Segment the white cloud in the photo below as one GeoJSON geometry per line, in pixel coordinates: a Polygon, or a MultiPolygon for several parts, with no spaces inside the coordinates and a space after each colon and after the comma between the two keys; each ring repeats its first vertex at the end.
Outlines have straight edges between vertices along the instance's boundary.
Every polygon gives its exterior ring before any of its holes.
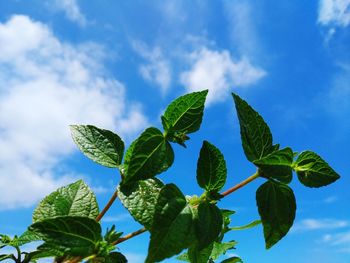
{"type": "Polygon", "coordinates": [[[133,47],[136,52],[148,62],[139,67],[140,73],[144,79],[152,83],[154,83],[160,87],[162,93],[165,94],[169,88],[171,83],[171,69],[169,61],[164,57],[160,48],[161,47],[155,47],[152,49],[148,48],[147,46],[139,42],[134,42],[133,47]]]}
{"type": "Polygon", "coordinates": [[[241,55],[244,55],[256,58],[261,56],[262,52],[258,32],[256,28],[256,19],[259,15],[259,9],[255,7],[253,2],[251,1],[231,0],[229,1],[223,1],[224,5],[225,16],[227,20],[229,32],[230,32],[231,45],[235,48],[235,52],[241,55]]]}
{"type": "Polygon", "coordinates": [[[87,23],[87,21],[85,17],[81,12],[79,6],[77,2],[77,0],[55,0],[54,4],[55,4],[56,9],[63,11],[67,17],[69,19],[74,22],[78,23],[81,26],[85,26],[87,23]]]}
{"type": "Polygon", "coordinates": [[[304,219],[294,224],[293,229],[294,232],[299,231],[297,232],[306,231],[318,230],[331,229],[336,229],[343,228],[349,226],[349,222],[344,220],[328,219],[304,219]]]}
{"type": "Polygon", "coordinates": [[[350,232],[349,230],[344,232],[332,234],[327,234],[322,237],[321,242],[322,243],[326,244],[328,248],[331,246],[333,251],[335,249],[339,252],[341,252],[350,253],[350,232]]]}
{"type": "Polygon", "coordinates": [[[126,221],[131,219],[131,218],[130,214],[126,213],[123,213],[123,214],[108,216],[103,217],[102,220],[102,221],[108,223],[106,222],[112,223],[110,222],[114,223],[126,221]]]}
{"type": "Polygon", "coordinates": [[[207,101],[208,105],[213,102],[221,101],[227,98],[229,91],[238,87],[244,87],[253,84],[266,75],[265,71],[252,65],[249,60],[245,57],[239,60],[233,60],[229,51],[226,50],[220,51],[211,50],[207,48],[201,48],[201,49],[190,54],[190,60],[192,64],[191,69],[181,74],[180,81],[189,92],[209,89],[207,101]]]}
{"type": "Polygon", "coordinates": [[[40,198],[57,187],[71,180],[72,175],[56,174],[56,169],[67,156],[76,150],[71,140],[68,125],[73,124],[86,123],[114,130],[123,136],[130,136],[146,126],[147,121],[141,110],[140,105],[127,101],[125,87],[115,79],[106,77],[106,73],[101,64],[103,51],[95,44],[89,43],[76,46],[59,41],[53,34],[48,27],[25,16],[13,16],[10,20],[0,25],[0,45],[3,49],[0,53],[0,189],[2,196],[0,203],[0,209],[7,209],[31,206],[40,198]]]}
{"type": "Polygon", "coordinates": [[[329,25],[345,27],[349,25],[350,23],[350,0],[320,0],[319,3],[319,7],[318,22],[323,25],[329,25]]]}

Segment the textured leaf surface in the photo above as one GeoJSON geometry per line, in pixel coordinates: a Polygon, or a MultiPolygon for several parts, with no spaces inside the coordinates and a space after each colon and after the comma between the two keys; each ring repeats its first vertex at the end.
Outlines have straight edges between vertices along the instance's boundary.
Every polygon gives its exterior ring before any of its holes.
{"type": "Polygon", "coordinates": [[[286,183],[290,183],[292,179],[292,172],[293,152],[291,148],[288,147],[281,150],[278,150],[271,153],[262,158],[263,159],[256,160],[252,162],[260,168],[259,174],[260,173],[262,177],[276,179],[282,182],[286,183]]]}
{"type": "Polygon", "coordinates": [[[170,130],[174,132],[178,132],[187,134],[192,133],[198,130],[202,121],[205,100],[208,92],[207,90],[199,92],[195,92],[187,94],[178,98],[171,103],[170,103],[165,112],[163,118],[162,116],[163,127],[166,131],[170,130]]]}
{"type": "Polygon", "coordinates": [[[213,243],[210,244],[210,245],[202,249],[199,249],[198,246],[191,246],[188,250],[187,254],[188,262],[195,263],[204,263],[208,262],[209,259],[213,248],[213,243]]]}
{"type": "Polygon", "coordinates": [[[247,102],[242,99],[237,95],[233,94],[236,109],[240,125],[240,128],[242,144],[245,154],[248,160],[252,162],[261,158],[272,152],[275,148],[272,144],[272,135],[268,126],[263,119],[247,102]]]}
{"type": "Polygon", "coordinates": [[[227,175],[226,163],[223,155],[218,148],[216,148],[212,143],[211,145],[208,141],[204,141],[202,147],[200,151],[200,155],[197,164],[197,181],[200,187],[204,189],[209,192],[213,191],[216,192],[220,191],[225,184],[227,175]]]}
{"type": "Polygon", "coordinates": [[[87,256],[93,254],[95,249],[96,243],[102,240],[101,233],[101,226],[93,219],[85,217],[71,216],[64,216],[45,220],[32,224],[28,229],[40,236],[46,243],[49,247],[54,248],[60,251],[65,251],[65,255],[87,256]]]}
{"type": "Polygon", "coordinates": [[[128,209],[129,213],[133,216],[133,218],[148,229],[152,226],[154,213],[155,213],[155,206],[157,202],[160,191],[164,184],[160,180],[153,178],[142,181],[138,181],[130,186],[119,186],[118,190],[118,194],[119,198],[124,206],[128,209]]]}
{"type": "Polygon", "coordinates": [[[186,252],[177,257],[177,259],[188,262],[197,263],[207,263],[209,258],[212,261],[208,261],[213,263],[213,260],[217,260],[220,256],[225,255],[227,251],[233,249],[237,243],[238,242],[232,241],[228,242],[214,242],[207,247],[201,250],[198,250],[196,246],[191,246],[188,250],[188,252],[186,252]]]}
{"type": "Polygon", "coordinates": [[[268,249],[278,242],[282,238],[286,235],[293,224],[294,218],[295,220],[296,203],[293,191],[285,184],[276,182],[268,181],[259,187],[256,193],[256,198],[258,209],[263,225],[266,248],[268,249]]]}
{"type": "Polygon", "coordinates": [[[297,173],[300,182],[306,186],[311,187],[320,187],[325,186],[334,182],[341,177],[331,168],[327,162],[323,160],[320,156],[315,153],[311,151],[303,151],[298,157],[294,165],[294,169],[297,173]]]}
{"type": "Polygon", "coordinates": [[[201,250],[206,247],[210,244],[217,239],[222,229],[223,223],[223,218],[220,209],[218,209],[216,205],[209,203],[201,203],[198,207],[198,220],[196,223],[196,233],[198,245],[198,249],[201,250]]]}
{"type": "Polygon", "coordinates": [[[130,150],[128,150],[123,167],[125,176],[122,183],[126,184],[140,180],[143,180],[151,178],[160,173],[168,169],[172,164],[174,160],[174,154],[171,145],[165,139],[161,131],[156,128],[152,127],[145,130],[136,141],[132,145],[130,150]]]}
{"type": "Polygon", "coordinates": [[[118,167],[122,160],[124,151],[124,143],[118,135],[108,130],[101,129],[91,125],[70,125],[73,140],[81,151],[89,158],[94,161],[104,166],[113,168],[118,167]]]}
{"type": "Polygon", "coordinates": [[[18,246],[18,247],[28,243],[41,240],[41,237],[38,235],[32,232],[27,230],[21,236],[13,238],[9,244],[9,245],[14,246],[18,246]]]}
{"type": "Polygon", "coordinates": [[[90,189],[81,179],[76,182],[60,188],[43,199],[38,206],[34,211],[33,216],[33,222],[37,222],[45,219],[52,218],[58,216],[64,216],[68,215],[73,216],[84,216],[92,218],[96,218],[99,212],[99,210],[95,195],[90,189]]]}
{"type": "Polygon", "coordinates": [[[193,229],[193,216],[191,208],[186,203],[186,199],[179,189],[173,184],[168,184],[163,187],[160,193],[157,204],[153,224],[151,230],[151,235],[146,262],[148,263],[161,261],[166,258],[176,255],[189,246],[193,241],[194,230],[193,229]]]}
{"type": "Polygon", "coordinates": [[[237,243],[236,241],[231,241],[227,242],[218,243],[220,242],[214,242],[213,247],[212,253],[211,253],[210,257],[212,260],[216,260],[221,256],[226,254],[228,250],[230,250],[234,248],[237,243]]]}

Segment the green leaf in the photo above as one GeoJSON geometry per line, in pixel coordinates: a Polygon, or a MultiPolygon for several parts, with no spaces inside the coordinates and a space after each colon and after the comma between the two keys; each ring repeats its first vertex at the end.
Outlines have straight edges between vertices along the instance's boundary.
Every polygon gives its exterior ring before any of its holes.
{"type": "Polygon", "coordinates": [[[285,236],[293,224],[294,218],[295,220],[296,203],[293,191],[285,184],[272,181],[268,181],[259,187],[256,193],[256,198],[258,209],[263,225],[266,248],[269,249],[281,239],[285,236]]]}
{"type": "Polygon", "coordinates": [[[126,257],[122,254],[118,252],[111,252],[107,258],[106,259],[105,263],[127,263],[127,261],[126,257]]]}
{"type": "Polygon", "coordinates": [[[272,146],[272,135],[268,126],[260,115],[245,101],[235,94],[232,94],[234,99],[236,109],[240,125],[240,128],[242,144],[245,154],[248,160],[252,162],[262,158],[276,149],[276,146],[272,146]]]}
{"type": "Polygon", "coordinates": [[[255,160],[253,163],[258,166],[260,170],[259,173],[262,177],[275,179],[285,183],[290,183],[292,179],[292,168],[291,168],[293,160],[293,152],[291,148],[288,147],[281,150],[278,150],[273,152],[258,160],[255,160]]]}
{"type": "Polygon", "coordinates": [[[15,258],[13,254],[0,254],[0,261],[3,261],[7,259],[11,259],[15,258]]]}
{"type": "Polygon", "coordinates": [[[180,255],[176,257],[176,259],[187,262],[191,262],[190,261],[189,257],[188,252],[185,252],[180,255]]]}
{"type": "Polygon", "coordinates": [[[42,250],[38,250],[30,252],[25,255],[25,262],[36,262],[36,260],[46,258],[50,258],[59,256],[63,256],[63,253],[65,252],[54,250],[49,250],[48,248],[44,248],[42,245],[38,247],[42,250]]]}
{"type": "Polygon", "coordinates": [[[122,161],[124,150],[124,143],[118,135],[108,130],[101,129],[91,125],[70,125],[73,140],[81,151],[89,158],[99,164],[107,167],[114,168],[118,167],[122,161]]]}
{"type": "Polygon", "coordinates": [[[242,262],[241,258],[235,256],[230,258],[229,258],[222,261],[221,263],[243,263],[243,260],[242,262]]]}
{"type": "Polygon", "coordinates": [[[33,222],[36,222],[51,218],[58,216],[82,216],[91,218],[95,219],[99,212],[99,210],[95,195],[90,189],[81,179],[76,182],[60,188],[55,191],[43,199],[34,211],[33,214],[33,222]]]}
{"type": "Polygon", "coordinates": [[[159,179],[155,178],[149,179],[143,181],[139,181],[129,186],[119,186],[118,190],[118,194],[119,198],[124,206],[128,209],[129,213],[133,216],[133,218],[148,229],[150,229],[152,225],[153,221],[153,217],[155,212],[155,206],[157,202],[159,194],[161,189],[164,185],[159,179]]]}
{"type": "Polygon", "coordinates": [[[177,187],[173,184],[168,184],[163,187],[160,193],[156,207],[153,224],[151,230],[151,234],[146,263],[154,262],[158,262],[175,255],[179,253],[193,242],[194,231],[193,226],[193,214],[191,208],[186,203],[185,197],[177,187]]]}
{"type": "Polygon", "coordinates": [[[202,249],[199,249],[199,247],[195,245],[196,246],[191,246],[188,250],[187,254],[188,256],[189,262],[194,263],[207,263],[210,257],[213,247],[213,242],[206,247],[202,249]]]}
{"type": "Polygon", "coordinates": [[[88,263],[127,263],[127,260],[124,255],[118,252],[111,252],[110,254],[104,257],[96,257],[91,259],[86,262],[88,263]]]}
{"type": "Polygon", "coordinates": [[[197,164],[197,181],[200,187],[204,189],[209,192],[216,192],[220,191],[225,184],[227,175],[226,163],[223,155],[218,148],[211,144],[207,141],[203,141],[202,147],[200,151],[200,155],[197,164]]]}
{"type": "Polygon", "coordinates": [[[104,236],[104,240],[109,244],[110,244],[116,241],[122,236],[123,232],[117,232],[115,229],[115,225],[112,225],[111,229],[107,228],[106,234],[104,236]]]}
{"type": "Polygon", "coordinates": [[[325,186],[334,182],[341,177],[331,168],[327,162],[323,160],[320,156],[315,153],[311,151],[303,151],[298,157],[296,161],[293,165],[293,167],[297,174],[300,182],[306,186],[311,187],[320,187],[325,186]]]}
{"type": "Polygon", "coordinates": [[[222,227],[221,233],[218,239],[220,242],[223,240],[225,234],[231,230],[229,227],[230,222],[231,224],[231,218],[229,217],[235,213],[235,211],[233,211],[225,209],[221,209],[221,212],[223,220],[223,229],[222,227]]]}
{"type": "Polygon", "coordinates": [[[200,127],[202,120],[204,108],[205,101],[208,91],[209,90],[205,90],[200,92],[195,92],[187,94],[178,98],[171,103],[170,103],[161,119],[162,121],[163,127],[167,134],[167,138],[171,141],[177,142],[181,144],[187,139],[189,138],[184,135],[197,131],[200,127]]]}
{"type": "Polygon", "coordinates": [[[156,128],[152,127],[145,130],[136,141],[132,145],[131,151],[128,150],[124,163],[123,167],[124,171],[123,172],[125,176],[123,179],[123,184],[130,184],[131,182],[135,182],[139,180],[145,180],[151,178],[160,173],[168,169],[172,164],[174,160],[174,154],[171,145],[165,139],[161,131],[156,128]]]}
{"type": "Polygon", "coordinates": [[[223,226],[223,218],[220,210],[215,204],[207,203],[200,203],[198,207],[198,219],[196,222],[196,233],[198,245],[198,249],[201,250],[206,247],[218,238],[223,226]]]}
{"type": "Polygon", "coordinates": [[[217,260],[221,255],[225,255],[227,251],[235,248],[235,245],[238,243],[235,241],[231,241],[227,242],[221,242],[223,243],[218,242],[214,242],[213,247],[213,249],[211,253],[210,258],[213,260],[217,260]]]}
{"type": "Polygon", "coordinates": [[[250,223],[243,226],[241,226],[231,227],[230,230],[244,230],[252,228],[260,224],[261,224],[261,220],[257,220],[253,221],[250,223]]]}
{"type": "Polygon", "coordinates": [[[19,237],[15,236],[11,241],[9,244],[10,245],[14,247],[18,247],[28,243],[41,240],[41,237],[38,235],[32,232],[27,230],[20,236],[19,237]]]}
{"type": "Polygon", "coordinates": [[[223,242],[223,243],[215,241],[205,248],[199,251],[197,246],[191,246],[188,250],[188,252],[186,252],[177,257],[177,259],[188,262],[197,263],[201,263],[205,262],[206,263],[210,259],[209,263],[214,261],[212,260],[217,260],[220,256],[224,255],[229,250],[234,249],[234,248],[237,243],[238,242],[233,241],[227,242],[223,242]]]}
{"type": "Polygon", "coordinates": [[[93,219],[87,217],[73,216],[62,216],[64,217],[59,217],[48,219],[34,223],[29,227],[29,231],[33,232],[40,236],[44,240],[48,247],[62,251],[64,251],[66,256],[80,256],[85,257],[94,254],[97,243],[102,240],[100,224],[93,219]]]}

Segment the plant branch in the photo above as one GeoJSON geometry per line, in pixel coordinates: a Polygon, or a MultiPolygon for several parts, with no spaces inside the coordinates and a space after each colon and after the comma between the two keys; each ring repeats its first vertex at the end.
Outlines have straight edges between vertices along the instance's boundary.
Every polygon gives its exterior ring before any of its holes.
{"type": "Polygon", "coordinates": [[[114,202],[118,196],[118,193],[117,188],[106,205],[96,218],[96,220],[98,223],[101,219],[109,209],[114,202]]]}
{"type": "Polygon", "coordinates": [[[220,194],[224,197],[234,192],[259,177],[259,171],[258,171],[251,176],[247,178],[241,182],[234,186],[222,193],[220,194]]]}
{"type": "Polygon", "coordinates": [[[128,234],[120,238],[111,244],[115,245],[123,242],[134,237],[143,233],[147,231],[146,228],[141,228],[143,229],[140,229],[134,232],[128,234]]]}

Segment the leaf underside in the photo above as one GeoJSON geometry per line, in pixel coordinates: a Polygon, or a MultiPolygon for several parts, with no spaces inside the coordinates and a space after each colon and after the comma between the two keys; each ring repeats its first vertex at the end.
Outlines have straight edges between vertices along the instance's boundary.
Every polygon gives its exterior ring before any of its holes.
{"type": "Polygon", "coordinates": [[[83,216],[88,217],[94,219],[98,215],[99,211],[98,205],[94,193],[90,189],[81,179],[76,182],[60,188],[50,194],[42,200],[33,213],[33,222],[41,221],[45,219],[52,218],[58,216],[64,216],[68,215],[73,216],[83,216]]]}

